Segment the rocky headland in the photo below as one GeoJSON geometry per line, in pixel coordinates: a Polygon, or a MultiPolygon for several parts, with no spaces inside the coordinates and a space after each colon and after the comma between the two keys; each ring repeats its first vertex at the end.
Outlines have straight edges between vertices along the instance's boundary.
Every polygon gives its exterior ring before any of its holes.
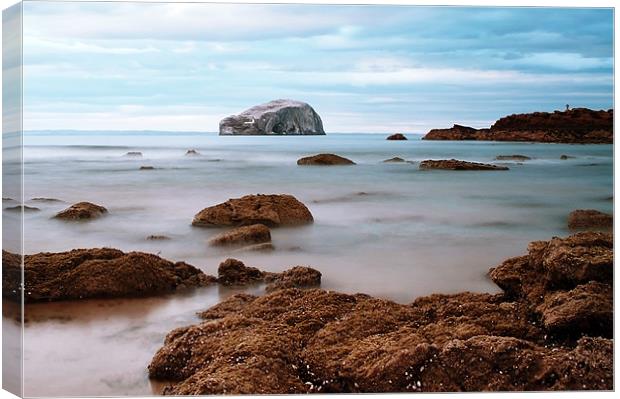
{"type": "Polygon", "coordinates": [[[592,143],[609,144],[613,143],[613,110],[603,110],[597,111],[585,108],[576,108],[565,111],[545,112],[538,112],[527,114],[515,114],[501,118],[494,123],[490,128],[479,129],[455,124],[452,128],[431,130],[422,138],[426,140],[474,140],[497,141],[519,141],[565,143],[577,143],[581,144],[592,143]]]}
{"type": "MultiPolygon", "coordinates": [[[[174,395],[413,392],[584,390],[613,390],[613,238],[610,233],[582,232],[569,237],[531,243],[525,255],[509,259],[490,271],[490,278],[505,291],[497,295],[466,293],[447,295],[437,294],[419,298],[410,304],[400,304],[362,294],[350,295],[322,290],[289,288],[301,282],[319,283],[316,271],[291,272],[297,282],[273,287],[263,296],[239,294],[199,314],[204,321],[196,325],[179,328],[170,332],[148,368],[150,377],[170,382],[163,393],[174,395]]],[[[265,273],[230,259],[220,265],[219,280],[253,282],[266,280],[265,273]]]]}
{"type": "Polygon", "coordinates": [[[306,103],[287,99],[278,99],[267,103],[254,106],[237,115],[233,115],[225,118],[219,123],[219,135],[324,135],[323,125],[320,117],[312,107],[306,103]]]}

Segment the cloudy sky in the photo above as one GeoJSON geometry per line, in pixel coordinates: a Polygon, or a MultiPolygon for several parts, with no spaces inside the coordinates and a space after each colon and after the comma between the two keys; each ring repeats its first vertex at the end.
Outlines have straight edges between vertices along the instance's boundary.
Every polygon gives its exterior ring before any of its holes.
{"type": "Polygon", "coordinates": [[[505,114],[561,109],[566,105],[611,109],[613,98],[613,12],[609,9],[480,8],[373,6],[83,3],[25,2],[24,7],[24,129],[81,129],[217,131],[219,120],[256,104],[279,98],[290,98],[308,102],[321,114],[327,132],[425,132],[434,127],[447,127],[456,122],[483,128],[505,114]]]}

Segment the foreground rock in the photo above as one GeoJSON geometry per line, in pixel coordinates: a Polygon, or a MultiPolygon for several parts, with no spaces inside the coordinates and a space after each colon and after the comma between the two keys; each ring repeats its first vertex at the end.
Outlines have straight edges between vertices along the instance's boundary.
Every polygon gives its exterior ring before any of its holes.
{"type": "Polygon", "coordinates": [[[513,155],[500,155],[495,158],[496,160],[500,160],[507,161],[507,160],[518,161],[522,162],[523,161],[531,160],[533,158],[524,155],[520,155],[517,154],[513,155]]]}
{"type": "MultiPolygon", "coordinates": [[[[24,276],[25,280],[24,297],[25,302],[50,301],[91,298],[138,297],[169,293],[182,289],[209,285],[216,282],[215,277],[205,275],[201,270],[183,262],[174,263],[154,255],[138,252],[125,253],[119,250],[107,248],[79,249],[66,252],[28,255],[24,256],[24,276]]],[[[3,296],[19,301],[20,295],[20,256],[3,251],[3,296]]]]}
{"type": "Polygon", "coordinates": [[[423,161],[419,164],[420,169],[433,169],[456,170],[509,170],[508,167],[489,164],[480,163],[464,161],[453,159],[448,160],[427,160],[423,161]]]}
{"type": "Polygon", "coordinates": [[[320,117],[311,106],[303,102],[285,99],[279,99],[250,108],[238,115],[229,116],[221,121],[219,127],[219,135],[324,135],[323,125],[320,117]]]}
{"type": "MultiPolygon", "coordinates": [[[[613,245],[611,235],[588,232],[561,239],[531,243],[528,255],[508,260],[491,271],[491,277],[507,292],[498,295],[468,293],[426,296],[405,305],[360,294],[348,295],[321,290],[280,289],[261,297],[244,294],[236,295],[200,314],[205,321],[197,325],[179,328],[171,332],[149,366],[149,377],[172,382],[163,392],[176,395],[235,394],[351,393],[432,391],[437,392],[469,391],[588,390],[613,389],[613,340],[607,339],[612,333],[611,288],[613,245]]],[[[258,280],[260,270],[245,271],[258,280]]]]}
{"type": "Polygon", "coordinates": [[[568,217],[568,225],[569,229],[577,230],[582,229],[608,229],[613,228],[613,215],[590,209],[588,210],[576,210],[570,213],[568,217]]]}
{"type": "Polygon", "coordinates": [[[355,165],[355,162],[343,157],[333,154],[317,154],[317,155],[300,158],[297,162],[297,165],[317,165],[321,166],[338,165],[355,165]]]}
{"type": "Polygon", "coordinates": [[[386,140],[408,140],[407,137],[400,133],[396,133],[387,137],[386,140]]]}
{"type": "Polygon", "coordinates": [[[94,219],[104,215],[104,214],[109,213],[105,207],[88,202],[80,202],[70,206],[70,207],[56,214],[55,217],[56,218],[68,220],[81,220],[94,219]]]}
{"type": "Polygon", "coordinates": [[[262,224],[254,224],[252,225],[239,227],[229,231],[219,234],[208,241],[211,246],[235,247],[246,246],[252,244],[271,243],[271,234],[269,228],[262,224]]]}
{"type": "Polygon", "coordinates": [[[266,272],[254,267],[248,267],[242,262],[236,259],[229,258],[220,264],[218,270],[218,282],[223,285],[230,286],[240,286],[262,282],[268,283],[266,289],[268,292],[280,289],[310,287],[319,286],[321,281],[321,273],[313,268],[302,266],[296,266],[290,269],[280,273],[266,272]]]}
{"type": "Polygon", "coordinates": [[[305,205],[292,196],[283,194],[279,195],[274,194],[270,195],[257,194],[229,200],[220,204],[206,208],[195,215],[192,225],[203,227],[232,226],[242,226],[256,224],[262,224],[270,227],[308,224],[313,222],[313,216],[305,205]]]}
{"type": "Polygon", "coordinates": [[[475,140],[553,142],[566,143],[613,143],[613,110],[602,111],[596,111],[585,108],[577,108],[566,111],[556,111],[552,113],[544,112],[537,112],[529,114],[517,114],[504,117],[495,122],[490,128],[478,129],[455,124],[451,129],[434,129],[428,132],[422,139],[427,140],[475,140]]]}

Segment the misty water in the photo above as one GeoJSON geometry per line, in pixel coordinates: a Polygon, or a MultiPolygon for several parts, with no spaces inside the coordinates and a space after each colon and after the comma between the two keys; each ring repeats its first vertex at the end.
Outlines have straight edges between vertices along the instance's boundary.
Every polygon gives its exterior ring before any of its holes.
{"type": "MultiPolygon", "coordinates": [[[[322,288],[350,293],[361,292],[406,303],[421,295],[466,291],[499,292],[485,273],[507,258],[525,253],[528,242],[568,234],[566,219],[570,210],[588,208],[611,212],[613,205],[613,146],[515,143],[423,141],[411,134],[409,141],[385,141],[386,134],[334,134],[310,137],[221,137],[211,134],[37,132],[27,134],[24,140],[24,180],[26,205],[38,207],[41,211],[25,213],[25,253],[66,251],[74,248],[109,247],[155,253],[173,261],[185,261],[215,275],[219,262],[231,256],[264,270],[280,271],[296,265],[309,265],[323,272],[322,288]],[[209,247],[206,241],[223,230],[191,227],[191,219],[201,209],[238,196],[258,193],[291,194],[308,206],[316,221],[310,226],[272,229],[275,251],[267,253],[226,251],[209,247]],[[451,158],[508,165],[509,171],[425,171],[418,169],[418,160],[451,158]],[[51,218],[55,213],[78,201],[89,201],[108,207],[109,215],[93,221],[70,223],[51,218]],[[299,157],[326,152],[351,158],[358,165],[325,167],[296,166],[299,157]],[[497,155],[526,154],[533,159],[522,163],[493,161],[497,155]],[[414,163],[387,164],[381,161],[397,156],[414,163]],[[147,235],[169,235],[170,241],[147,241],[147,235]],[[122,156],[130,150],[143,152],[141,159],[122,156]],[[63,202],[31,201],[36,197],[56,198],[63,202]],[[185,156],[187,149],[196,149],[200,156],[185,156]],[[153,166],[155,170],[138,170],[142,166],[153,166]],[[561,154],[575,157],[561,161],[561,154]]],[[[168,331],[198,321],[195,312],[205,309],[237,291],[211,286],[184,294],[146,299],[79,301],[27,305],[25,312],[25,384],[27,396],[118,395],[159,393],[160,385],[148,381],[146,367],[168,331]]],[[[262,293],[262,286],[248,288],[249,292],[262,293]]],[[[4,218],[15,218],[17,214],[4,210],[4,218]]],[[[4,208],[16,204],[4,200],[4,208]]]]}

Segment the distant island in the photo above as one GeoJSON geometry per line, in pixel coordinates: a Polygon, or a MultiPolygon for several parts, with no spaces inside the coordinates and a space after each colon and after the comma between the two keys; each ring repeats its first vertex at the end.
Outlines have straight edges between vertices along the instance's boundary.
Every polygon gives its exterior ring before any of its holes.
{"type": "Polygon", "coordinates": [[[501,118],[494,123],[490,128],[479,129],[455,124],[452,128],[431,130],[424,136],[422,140],[470,140],[493,141],[521,141],[554,143],[603,144],[613,144],[613,109],[597,111],[585,108],[575,108],[564,111],[546,112],[537,112],[526,114],[515,114],[501,118]]]}
{"type": "Polygon", "coordinates": [[[225,118],[219,123],[219,135],[325,135],[321,119],[317,112],[307,103],[288,99],[279,99],[252,107],[237,115],[233,115],[225,118]]]}

